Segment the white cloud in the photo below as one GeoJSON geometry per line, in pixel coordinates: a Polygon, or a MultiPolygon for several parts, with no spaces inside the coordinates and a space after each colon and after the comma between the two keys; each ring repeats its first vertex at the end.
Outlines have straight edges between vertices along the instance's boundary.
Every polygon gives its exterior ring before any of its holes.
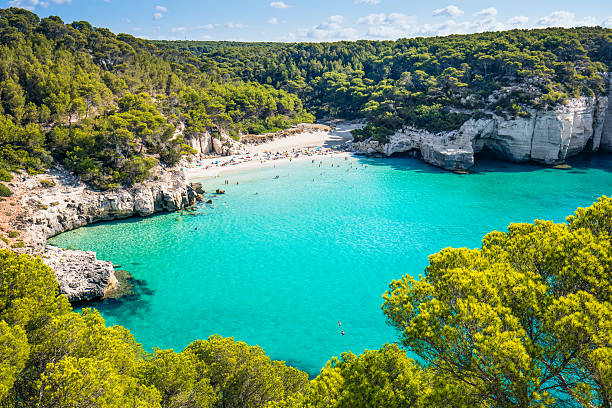
{"type": "Polygon", "coordinates": [[[498,15],[498,11],[497,9],[493,7],[489,7],[489,8],[484,9],[474,14],[474,16],[479,17],[495,17],[498,15]]]}
{"type": "Polygon", "coordinates": [[[378,14],[370,14],[364,17],[358,19],[357,22],[359,24],[376,25],[383,24],[383,23],[386,19],[386,14],[382,13],[378,14]]]}
{"type": "Polygon", "coordinates": [[[165,13],[169,10],[165,7],[160,5],[156,5],[155,7],[155,11],[157,11],[153,14],[153,18],[156,20],[159,20],[163,18],[164,17],[164,13],[165,13]]]}
{"type": "Polygon", "coordinates": [[[447,17],[454,18],[458,17],[464,14],[464,11],[453,5],[449,5],[449,6],[442,8],[434,10],[433,14],[431,15],[436,16],[443,16],[447,17]]]}
{"type": "Polygon", "coordinates": [[[181,33],[186,31],[186,28],[184,27],[173,27],[172,29],[171,27],[171,32],[174,33],[181,33]]]}
{"type": "Polygon", "coordinates": [[[218,24],[213,24],[209,23],[201,26],[196,27],[197,30],[211,30],[216,27],[218,27],[218,24]]]}
{"type": "Polygon", "coordinates": [[[568,27],[566,28],[581,26],[593,26],[598,24],[597,20],[593,17],[589,16],[582,19],[577,19],[574,13],[567,11],[555,11],[550,14],[539,19],[536,23],[540,26],[547,27],[568,27]]]}
{"type": "Polygon", "coordinates": [[[51,3],[59,5],[70,4],[72,0],[51,0],[51,2],[42,0],[12,0],[8,2],[8,6],[12,7],[25,8],[23,9],[33,10],[37,7],[45,7],[43,8],[49,7],[51,3]]]}
{"type": "Polygon", "coordinates": [[[430,25],[431,24],[424,24],[421,28],[422,34],[429,36],[435,35],[437,36],[441,35],[458,34],[464,34],[477,31],[476,30],[473,23],[467,22],[457,22],[452,19],[450,19],[442,23],[430,25]]]}
{"type": "Polygon", "coordinates": [[[343,20],[344,22],[344,17],[340,15],[335,15],[330,17],[329,17],[328,21],[332,24],[342,24],[343,20]]]}
{"type": "MultiPolygon", "coordinates": [[[[517,15],[507,19],[500,19],[498,10],[492,6],[476,12],[469,18],[457,18],[449,17],[433,24],[419,22],[416,17],[398,13],[372,13],[353,20],[346,19],[342,16],[332,16],[322,23],[310,28],[300,29],[288,35],[289,41],[329,41],[363,39],[387,39],[392,40],[405,37],[424,36],[439,36],[453,34],[465,34],[481,32],[554,26],[574,27],[599,25],[612,28],[612,16],[605,18],[603,22],[597,20],[592,17],[578,18],[571,12],[563,11],[558,11],[542,17],[532,19],[523,15],[517,15]]],[[[438,9],[433,13],[437,16],[461,16],[466,14],[455,6],[449,6],[443,9],[438,9]]]]}
{"type": "Polygon", "coordinates": [[[511,27],[519,27],[524,26],[529,22],[529,18],[526,16],[517,16],[510,18],[507,22],[507,24],[511,27]]]}
{"type": "Polygon", "coordinates": [[[543,17],[538,20],[538,25],[547,26],[564,26],[571,25],[575,18],[575,14],[567,11],[556,11],[548,15],[543,17]]]}
{"type": "Polygon", "coordinates": [[[276,24],[278,24],[278,19],[275,17],[269,19],[268,18],[267,23],[275,25],[276,24]]]}
{"type": "Polygon", "coordinates": [[[358,24],[369,26],[366,34],[370,37],[391,39],[395,39],[415,34],[419,31],[416,18],[412,16],[408,16],[401,13],[392,13],[388,15],[384,13],[377,14],[370,14],[357,20],[358,24]]]}
{"type": "Polygon", "coordinates": [[[357,4],[363,4],[376,5],[380,3],[382,1],[380,0],[354,0],[354,3],[357,4]]]}
{"type": "Polygon", "coordinates": [[[282,1],[274,1],[270,3],[270,5],[271,7],[281,9],[286,9],[290,7],[289,5],[288,5],[282,1]]]}
{"type": "Polygon", "coordinates": [[[239,29],[246,28],[246,25],[239,23],[229,22],[225,24],[226,29],[227,28],[234,29],[239,29]]]}
{"type": "Polygon", "coordinates": [[[353,28],[343,26],[344,16],[336,15],[330,17],[324,22],[314,27],[298,30],[297,33],[289,36],[292,41],[297,38],[311,41],[327,41],[350,40],[354,40],[358,38],[358,31],[353,28]]]}

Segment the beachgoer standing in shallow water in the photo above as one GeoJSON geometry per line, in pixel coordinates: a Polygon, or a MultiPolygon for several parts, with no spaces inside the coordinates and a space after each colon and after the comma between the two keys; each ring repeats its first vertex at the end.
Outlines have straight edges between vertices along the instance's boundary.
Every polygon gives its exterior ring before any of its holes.
{"type": "Polygon", "coordinates": [[[338,321],[338,327],[342,326],[341,325],[341,321],[338,321]]]}
{"type": "Polygon", "coordinates": [[[344,337],[345,334],[344,330],[343,332],[342,330],[341,333],[344,337]]]}

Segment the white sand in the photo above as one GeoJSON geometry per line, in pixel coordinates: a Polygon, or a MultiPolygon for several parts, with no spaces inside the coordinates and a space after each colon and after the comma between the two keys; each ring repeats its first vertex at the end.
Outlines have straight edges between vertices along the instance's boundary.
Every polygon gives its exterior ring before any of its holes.
{"type": "Polygon", "coordinates": [[[330,132],[320,131],[310,132],[288,137],[257,145],[247,145],[247,153],[238,155],[211,158],[195,161],[184,170],[189,180],[199,179],[218,176],[225,173],[246,171],[258,168],[269,167],[277,165],[287,164],[293,161],[313,160],[319,157],[345,157],[350,153],[333,150],[338,146],[352,140],[350,131],[360,127],[362,125],[340,123],[330,132]]]}

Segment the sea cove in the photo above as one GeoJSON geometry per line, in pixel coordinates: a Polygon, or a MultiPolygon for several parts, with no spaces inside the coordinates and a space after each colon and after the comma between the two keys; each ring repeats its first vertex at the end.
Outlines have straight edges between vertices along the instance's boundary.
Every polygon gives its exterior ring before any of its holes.
{"type": "Polygon", "coordinates": [[[356,353],[376,348],[397,337],[380,310],[382,296],[390,281],[407,274],[417,277],[428,263],[427,256],[445,247],[478,247],[483,235],[492,230],[504,230],[509,223],[548,219],[560,222],[578,206],[589,206],[599,195],[612,193],[612,156],[606,155],[580,157],[569,161],[573,170],[559,170],[537,165],[517,165],[480,158],[469,176],[445,172],[413,159],[325,158],[285,165],[201,180],[207,192],[222,187],[227,194],[211,197],[213,205],[200,204],[194,212],[173,213],[146,218],[98,224],[59,235],[50,241],[58,246],[96,251],[99,259],[109,260],[131,273],[137,281],[134,296],[94,303],[109,323],[127,327],[146,348],[159,347],[180,350],[195,339],[217,333],[263,347],[273,359],[282,359],[314,376],[328,359],[350,349],[356,353]],[[340,319],[345,335],[341,335],[337,323],[340,319]]]}

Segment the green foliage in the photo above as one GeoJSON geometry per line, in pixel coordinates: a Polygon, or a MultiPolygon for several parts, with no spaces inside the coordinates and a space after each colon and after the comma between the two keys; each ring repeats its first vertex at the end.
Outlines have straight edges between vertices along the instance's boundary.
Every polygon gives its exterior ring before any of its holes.
{"type": "Polygon", "coordinates": [[[4,169],[0,168],[0,181],[9,182],[10,182],[13,178],[12,174],[8,171],[4,169]]]}
{"type": "Polygon", "coordinates": [[[389,321],[401,331],[403,344],[442,374],[464,385],[467,394],[475,402],[486,401],[495,406],[546,406],[554,404],[573,406],[609,406],[612,389],[612,324],[612,288],[610,284],[612,269],[612,244],[608,233],[612,220],[612,200],[604,196],[593,207],[578,210],[567,225],[538,220],[533,224],[511,224],[507,233],[493,232],[484,237],[482,248],[474,250],[448,248],[432,256],[424,278],[417,280],[408,276],[391,284],[383,309],[389,321]]]}
{"type": "Polygon", "coordinates": [[[12,192],[5,184],[1,183],[0,184],[0,197],[8,197],[12,196],[13,193],[12,192]]]}
{"type": "Polygon", "coordinates": [[[198,41],[156,42],[162,49],[190,51],[205,61],[215,61],[219,67],[232,73],[234,77],[271,85],[298,95],[307,107],[321,117],[365,117],[370,123],[369,127],[356,134],[360,137],[372,137],[382,140],[387,135],[404,126],[420,127],[435,132],[458,128],[465,120],[465,116],[449,113],[448,108],[489,110],[505,115],[528,117],[527,107],[546,109],[566,103],[569,97],[602,95],[605,91],[603,73],[609,71],[612,64],[612,30],[596,27],[584,27],[576,29],[517,30],[430,38],[412,38],[395,41],[366,41],[327,43],[261,44],[198,41]],[[502,100],[488,100],[491,94],[499,95],[502,100]]]}
{"type": "Polygon", "coordinates": [[[19,232],[17,231],[10,231],[8,235],[9,238],[17,238],[19,236],[19,232]]]}
{"type": "Polygon", "coordinates": [[[172,350],[161,350],[157,349],[146,363],[142,367],[141,377],[145,382],[159,391],[162,397],[161,406],[166,407],[212,407],[217,399],[215,392],[210,384],[210,380],[206,375],[209,371],[204,367],[198,369],[198,362],[192,352],[186,351],[177,354],[172,350]]]}
{"type": "Polygon", "coordinates": [[[286,128],[301,121],[314,121],[313,117],[305,111],[299,98],[282,90],[241,80],[231,79],[215,63],[171,50],[160,50],[153,43],[122,34],[117,36],[105,29],[95,28],[86,22],[63,23],[58,17],[40,18],[29,11],[10,8],[0,10],[0,155],[0,178],[5,180],[8,171],[42,172],[55,162],[62,164],[96,187],[104,189],[141,182],[149,176],[149,170],[158,163],[168,166],[176,165],[182,156],[194,153],[176,129],[189,136],[208,131],[224,131],[233,135],[246,132],[272,131],[286,128]]]}
{"type": "Polygon", "coordinates": [[[26,334],[21,326],[11,326],[3,320],[0,323],[0,401],[4,400],[12,389],[18,374],[24,369],[30,349],[27,340],[26,334]]]}
{"type": "Polygon", "coordinates": [[[41,180],[40,185],[45,188],[50,188],[55,186],[56,185],[53,181],[44,179],[46,180],[41,180]]]}
{"type": "Polygon", "coordinates": [[[345,353],[338,359],[334,359],[323,368],[319,376],[313,381],[305,399],[312,407],[424,407],[429,406],[429,398],[432,393],[429,379],[425,371],[408,358],[405,352],[401,350],[395,345],[387,345],[378,351],[366,351],[363,355],[357,356],[351,353],[345,353]]]}
{"type": "Polygon", "coordinates": [[[242,342],[236,342],[231,338],[223,338],[219,336],[212,336],[206,341],[196,341],[185,350],[194,356],[199,365],[199,371],[206,370],[212,386],[219,398],[217,406],[233,406],[260,407],[270,402],[280,400],[286,396],[301,392],[305,389],[308,381],[306,373],[287,366],[282,362],[272,361],[260,347],[251,347],[242,342]]]}

